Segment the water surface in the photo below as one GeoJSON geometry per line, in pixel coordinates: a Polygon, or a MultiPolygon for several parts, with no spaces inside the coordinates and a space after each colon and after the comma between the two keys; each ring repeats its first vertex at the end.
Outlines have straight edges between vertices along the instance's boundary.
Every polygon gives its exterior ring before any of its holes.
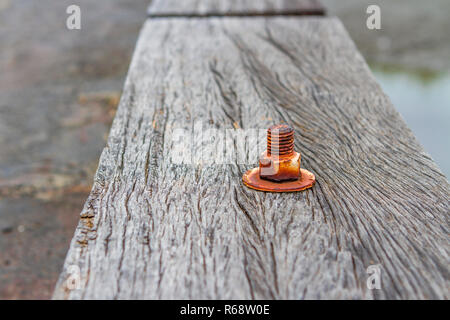
{"type": "Polygon", "coordinates": [[[450,73],[408,72],[405,71],[372,66],[372,71],[385,92],[390,98],[394,106],[400,113],[417,138],[448,178],[450,178],[450,73]]]}

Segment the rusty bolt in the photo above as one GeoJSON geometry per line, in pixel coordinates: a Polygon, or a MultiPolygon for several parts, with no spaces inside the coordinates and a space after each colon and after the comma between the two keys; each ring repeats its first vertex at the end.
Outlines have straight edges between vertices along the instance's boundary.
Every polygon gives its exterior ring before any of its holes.
{"type": "Polygon", "coordinates": [[[267,150],[260,156],[258,168],[251,169],[244,174],[243,181],[245,185],[251,188],[262,191],[281,192],[299,191],[313,186],[315,179],[314,174],[300,167],[301,157],[300,153],[294,151],[294,131],[289,125],[283,124],[278,124],[270,127],[267,132],[267,150]]]}
{"type": "Polygon", "coordinates": [[[294,130],[289,126],[284,124],[271,126],[267,131],[267,151],[262,154],[259,161],[260,177],[262,179],[279,182],[291,180],[298,180],[300,177],[300,163],[301,157],[299,153],[294,151],[294,130]]]}

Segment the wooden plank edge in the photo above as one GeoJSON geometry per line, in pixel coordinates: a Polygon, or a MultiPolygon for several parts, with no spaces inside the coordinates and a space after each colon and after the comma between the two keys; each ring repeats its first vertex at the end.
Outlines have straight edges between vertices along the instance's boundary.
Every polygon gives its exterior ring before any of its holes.
{"type": "Polygon", "coordinates": [[[147,12],[147,17],[152,18],[174,18],[178,17],[189,18],[199,18],[222,17],[265,17],[288,16],[326,16],[326,8],[318,8],[316,9],[311,9],[299,11],[295,10],[290,10],[276,13],[251,11],[247,12],[234,12],[234,11],[223,14],[219,12],[205,13],[194,13],[196,12],[184,13],[171,12],[165,13],[154,13],[149,10],[147,12]]]}

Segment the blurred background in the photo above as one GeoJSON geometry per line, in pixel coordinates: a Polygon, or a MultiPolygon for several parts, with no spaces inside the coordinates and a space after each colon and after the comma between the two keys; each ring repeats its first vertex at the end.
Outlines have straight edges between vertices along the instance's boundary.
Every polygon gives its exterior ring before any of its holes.
{"type": "MultiPolygon", "coordinates": [[[[81,211],[90,189],[100,153],[104,147],[139,31],[146,18],[146,8],[151,0],[38,0],[0,0],[0,299],[46,299],[50,298],[81,211]],[[66,27],[66,7],[74,3],[81,7],[82,29],[69,31],[66,27]]],[[[342,20],[350,35],[369,64],[376,78],[424,147],[448,177],[450,173],[450,0],[421,1],[417,0],[321,0],[331,16],[336,15],[342,20]],[[381,30],[367,30],[366,25],[366,7],[375,3],[381,7],[381,30]]]]}

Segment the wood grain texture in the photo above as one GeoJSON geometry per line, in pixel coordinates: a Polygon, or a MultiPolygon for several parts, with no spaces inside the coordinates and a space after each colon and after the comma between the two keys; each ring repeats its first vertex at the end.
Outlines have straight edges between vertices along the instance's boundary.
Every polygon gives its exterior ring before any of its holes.
{"type": "MultiPolygon", "coordinates": [[[[102,154],[93,189],[85,205],[54,294],[55,299],[243,299],[352,299],[449,298],[449,184],[435,163],[424,151],[374,79],[339,20],[332,18],[275,18],[156,19],[147,21],[141,33],[107,145],[102,154]],[[174,129],[181,128],[192,134],[198,121],[206,128],[267,128],[274,123],[287,122],[295,128],[296,150],[302,152],[302,167],[315,173],[318,182],[312,189],[297,193],[264,193],[245,188],[241,182],[242,173],[255,165],[234,163],[226,165],[194,164],[175,164],[170,160],[174,129]],[[368,290],[366,268],[376,264],[381,268],[381,290],[368,290]],[[81,290],[69,290],[66,282],[74,265],[81,269],[81,290]]],[[[202,144],[195,140],[191,147],[194,156],[202,144]]]]}
{"type": "Polygon", "coordinates": [[[148,15],[155,17],[188,16],[194,17],[215,16],[256,16],[279,15],[325,15],[325,8],[320,4],[319,0],[229,0],[225,1],[221,0],[185,0],[181,1],[175,0],[153,0],[148,9],[148,15]]]}

